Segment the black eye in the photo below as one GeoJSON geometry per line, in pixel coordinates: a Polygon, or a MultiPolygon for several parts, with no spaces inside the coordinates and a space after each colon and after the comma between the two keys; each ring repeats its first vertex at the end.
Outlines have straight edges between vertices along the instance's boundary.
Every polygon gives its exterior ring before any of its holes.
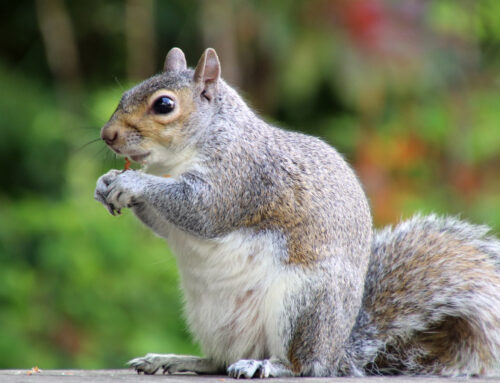
{"type": "Polygon", "coordinates": [[[153,109],[155,113],[160,114],[167,114],[173,111],[175,104],[174,100],[168,97],[164,96],[162,96],[155,100],[153,105],[153,109]]]}

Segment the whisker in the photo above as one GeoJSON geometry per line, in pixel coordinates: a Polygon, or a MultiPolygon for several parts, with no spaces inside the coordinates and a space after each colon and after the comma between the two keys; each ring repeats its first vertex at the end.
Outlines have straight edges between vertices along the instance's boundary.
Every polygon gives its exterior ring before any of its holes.
{"type": "Polygon", "coordinates": [[[113,161],[113,167],[116,168],[117,168],[118,164],[118,157],[115,153],[113,161]]]}
{"type": "Polygon", "coordinates": [[[83,149],[90,145],[99,141],[101,141],[101,138],[96,138],[84,144],[73,151],[73,154],[80,152],[83,149]]]}
{"type": "Polygon", "coordinates": [[[93,125],[81,125],[79,126],[74,126],[69,128],[69,132],[71,135],[70,140],[72,148],[77,148],[74,152],[79,152],[80,150],[93,143],[99,140],[99,138],[95,138],[96,136],[100,137],[99,130],[93,125]],[[87,142],[80,147],[81,142],[87,142]]]}
{"type": "Polygon", "coordinates": [[[164,257],[165,258],[157,259],[159,260],[149,262],[149,265],[153,266],[162,265],[170,262],[170,260],[168,258],[164,257]]]}
{"type": "Polygon", "coordinates": [[[114,76],[114,79],[115,81],[122,90],[124,90],[124,88],[120,81],[119,80],[117,76],[114,76]]]}
{"type": "Polygon", "coordinates": [[[101,157],[104,163],[108,161],[108,157],[111,153],[107,150],[107,146],[105,145],[99,149],[94,155],[94,157],[101,157]]]}

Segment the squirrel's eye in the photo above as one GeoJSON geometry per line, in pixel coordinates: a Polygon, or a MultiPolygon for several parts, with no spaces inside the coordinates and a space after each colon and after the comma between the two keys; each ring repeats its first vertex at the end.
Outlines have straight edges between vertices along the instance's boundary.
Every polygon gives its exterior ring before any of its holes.
{"type": "Polygon", "coordinates": [[[174,100],[170,98],[165,96],[160,96],[153,104],[153,109],[155,113],[160,114],[167,114],[173,111],[175,104],[174,100]]]}

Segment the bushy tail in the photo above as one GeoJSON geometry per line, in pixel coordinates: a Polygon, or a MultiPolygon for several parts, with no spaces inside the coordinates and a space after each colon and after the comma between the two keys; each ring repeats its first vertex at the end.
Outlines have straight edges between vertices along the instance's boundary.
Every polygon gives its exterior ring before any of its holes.
{"type": "Polygon", "coordinates": [[[488,236],[489,229],[484,226],[475,226],[453,218],[442,218],[432,215],[425,217],[417,216],[393,228],[388,228],[376,233],[372,250],[372,257],[367,276],[363,306],[356,325],[352,332],[346,358],[349,362],[345,372],[352,374],[425,374],[456,375],[500,375],[500,240],[488,236]]]}

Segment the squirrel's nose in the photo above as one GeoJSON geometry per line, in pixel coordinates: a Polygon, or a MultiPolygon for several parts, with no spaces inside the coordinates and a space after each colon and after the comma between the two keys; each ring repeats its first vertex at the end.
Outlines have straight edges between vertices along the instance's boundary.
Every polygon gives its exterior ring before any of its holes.
{"type": "Polygon", "coordinates": [[[118,131],[111,129],[107,128],[109,129],[103,129],[101,133],[101,137],[106,143],[106,144],[110,146],[114,144],[112,143],[115,143],[118,137],[118,131]]]}

